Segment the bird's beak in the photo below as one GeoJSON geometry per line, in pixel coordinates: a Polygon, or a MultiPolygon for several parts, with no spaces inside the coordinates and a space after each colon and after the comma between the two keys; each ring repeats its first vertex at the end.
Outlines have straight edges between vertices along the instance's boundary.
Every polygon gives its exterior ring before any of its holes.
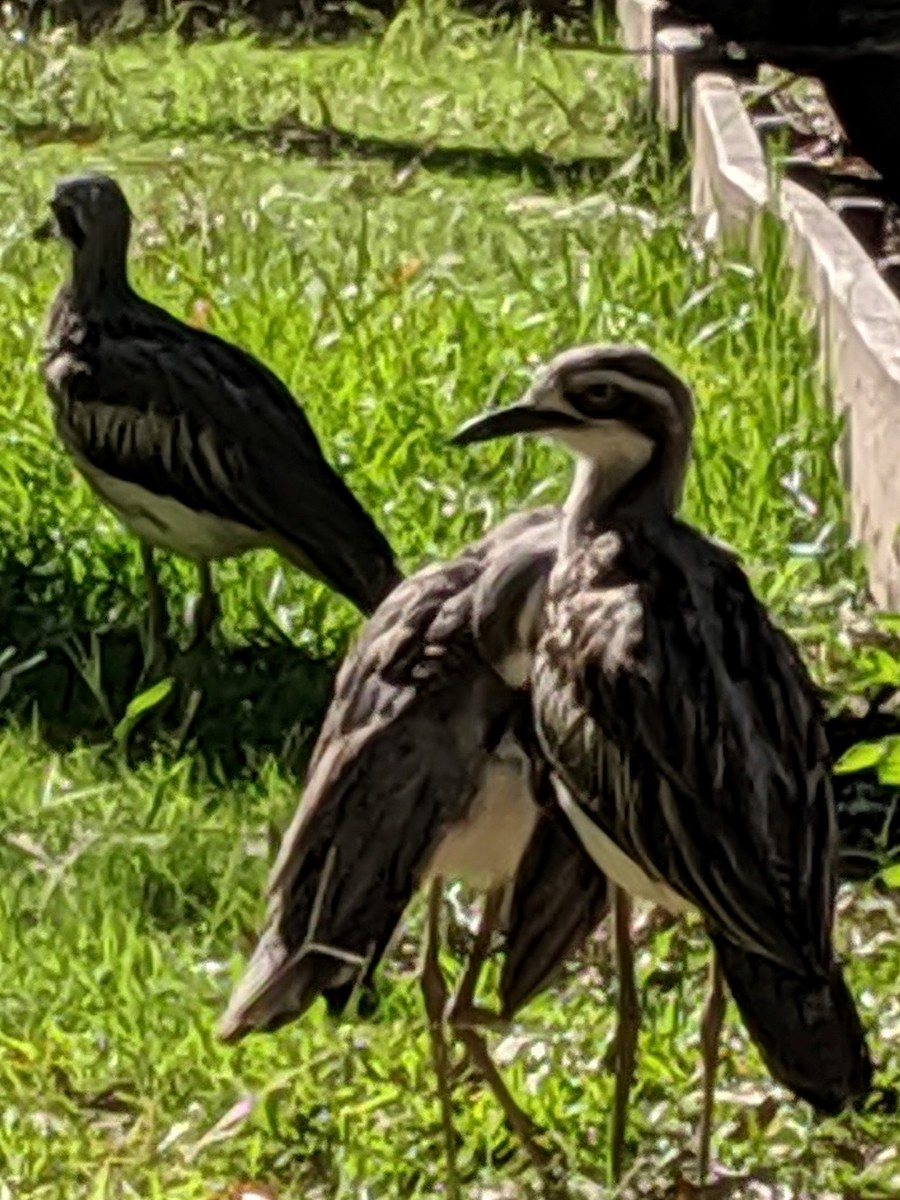
{"type": "Polygon", "coordinates": [[[35,228],[32,233],[32,238],[37,241],[42,242],[57,238],[60,236],[59,226],[55,215],[51,215],[48,219],[35,228]]]}
{"type": "Polygon", "coordinates": [[[526,401],[519,401],[513,405],[476,416],[461,426],[450,438],[451,444],[466,445],[518,434],[537,434],[546,433],[577,423],[569,414],[555,409],[541,409],[526,401]]]}

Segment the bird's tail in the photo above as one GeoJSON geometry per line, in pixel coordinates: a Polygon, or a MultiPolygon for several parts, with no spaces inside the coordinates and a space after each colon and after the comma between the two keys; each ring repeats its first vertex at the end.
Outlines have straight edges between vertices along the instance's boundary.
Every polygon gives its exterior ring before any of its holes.
{"type": "Polygon", "coordinates": [[[311,536],[304,542],[283,536],[274,538],[275,548],[291,563],[307,573],[321,580],[347,598],[366,616],[371,616],[383,601],[404,578],[397,564],[390,546],[367,516],[368,527],[359,519],[369,537],[367,542],[357,534],[353,539],[337,528],[315,541],[311,536]]]}
{"type": "Polygon", "coordinates": [[[773,1077],[823,1113],[833,1114],[867,1095],[872,1085],[872,1065],[858,1011],[838,965],[833,965],[830,974],[799,976],[765,958],[750,953],[715,933],[711,937],[726,981],[751,1036],[773,1077]]]}
{"type": "Polygon", "coordinates": [[[331,1016],[338,1016],[358,990],[364,1003],[374,971],[398,923],[401,911],[382,910],[374,920],[370,917],[362,938],[347,936],[346,930],[332,938],[324,928],[321,936],[300,936],[299,907],[295,905],[288,921],[277,904],[272,906],[264,929],[219,1021],[218,1034],[223,1041],[235,1042],[252,1032],[271,1032],[301,1016],[320,996],[324,998],[331,1016]]]}
{"type": "Polygon", "coordinates": [[[306,954],[301,960],[292,954],[276,923],[272,922],[265,929],[218,1025],[218,1034],[223,1041],[234,1042],[254,1031],[271,1032],[302,1015],[318,997],[336,982],[343,982],[353,969],[351,964],[314,951],[306,954]]]}
{"type": "MultiPolygon", "coordinates": [[[[318,578],[350,600],[364,615],[371,615],[402,578],[391,544],[370,513],[341,476],[323,459],[316,464],[307,464],[301,493],[288,492],[279,508],[277,522],[274,526],[273,544],[288,560],[318,578]]],[[[278,487],[286,488],[286,481],[278,481],[278,487]]]]}

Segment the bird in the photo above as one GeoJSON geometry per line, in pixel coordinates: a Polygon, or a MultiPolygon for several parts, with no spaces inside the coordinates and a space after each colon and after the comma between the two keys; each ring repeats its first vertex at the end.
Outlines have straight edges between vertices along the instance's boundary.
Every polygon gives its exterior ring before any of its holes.
{"type": "Polygon", "coordinates": [[[138,294],[129,283],[127,261],[133,215],[120,185],[107,174],[89,173],[58,179],[49,202],[51,216],[33,232],[36,240],[60,239],[70,251],[71,268],[49,307],[42,366],[57,434],[90,488],[140,540],[150,606],[150,641],[159,647],[167,625],[165,598],[156,573],[154,547],[196,562],[202,594],[196,612],[196,639],[206,639],[216,621],[218,607],[210,563],[260,547],[274,548],[288,561],[341,593],[364,613],[370,613],[401,577],[391,546],[357,498],[325,458],[307,416],[283,382],[251,354],[207,331],[192,328],[138,294]]]}
{"type": "Polygon", "coordinates": [[[698,1161],[701,1179],[708,1174],[715,1076],[724,1003],[722,976],[771,1074],[821,1112],[836,1113],[870,1092],[873,1069],[862,1024],[831,943],[837,875],[835,806],[820,697],[790,639],[773,624],[734,555],[677,518],[692,445],[695,400],[686,382],[645,347],[622,345],[573,346],[543,364],[519,402],[471,418],[451,438],[463,446],[518,434],[546,436],[574,452],[577,463],[543,600],[530,676],[534,720],[558,802],[612,887],[620,993],[611,1161],[614,1178],[621,1175],[627,1102],[635,1067],[638,1007],[628,930],[630,895],[641,895],[676,913],[699,911],[713,947],[710,987],[701,1024],[704,1082],[698,1161]]]}
{"type": "Polygon", "coordinates": [[[788,71],[820,79],[829,102],[854,151],[864,157],[880,173],[889,198],[900,204],[900,138],[896,122],[884,118],[900,104],[900,0],[779,0],[750,0],[738,5],[729,0],[681,0],[667,6],[668,16],[710,25],[718,40],[739,45],[751,63],[769,62],[788,71]]]}
{"type": "Polygon", "coordinates": [[[311,758],[302,799],[284,836],[269,879],[267,913],[261,934],[217,1028],[220,1038],[232,1043],[254,1030],[271,1031],[301,1016],[320,995],[336,1015],[367,987],[414,894],[427,891],[426,930],[420,978],[432,1043],[448,1168],[448,1194],[458,1196],[445,1018],[497,1097],[511,1127],[541,1170],[549,1163],[532,1123],[513,1100],[492,1063],[478,1026],[491,1018],[474,1004],[478,976],[492,939],[510,915],[515,927],[528,926],[532,943],[549,908],[534,915],[528,904],[542,901],[535,888],[512,900],[519,867],[531,874],[552,869],[555,856],[576,863],[569,885],[584,881],[581,902],[548,923],[545,949],[514,958],[516,997],[524,998],[540,988],[573,943],[599,922],[606,904],[605,882],[558,808],[536,745],[526,682],[530,670],[532,634],[556,544],[558,522],[551,509],[515,514],[446,562],[428,565],[396,586],[370,618],[339,669],[332,700],[311,758]],[[449,1014],[447,986],[438,961],[443,880],[461,877],[487,894],[482,922],[449,1014]]]}

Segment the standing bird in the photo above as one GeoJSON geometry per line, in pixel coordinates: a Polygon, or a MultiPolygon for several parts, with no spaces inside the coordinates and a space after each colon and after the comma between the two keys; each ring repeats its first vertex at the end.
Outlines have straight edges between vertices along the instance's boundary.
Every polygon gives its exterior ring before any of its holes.
{"type": "Polygon", "coordinates": [[[617,1092],[613,1117],[613,1169],[621,1171],[625,1116],[636,1051],[637,999],[628,934],[629,893],[641,894],[676,912],[699,909],[714,947],[712,983],[702,1026],[705,1080],[699,1156],[701,1177],[708,1169],[714,1083],[723,1006],[720,969],[772,1075],[823,1112],[833,1113],[868,1093],[872,1069],[861,1024],[832,947],[836,868],[835,816],[828,750],[818,695],[788,637],[774,627],[733,556],[676,518],[692,444],[693,397],[685,383],[651,354],[638,348],[590,346],[567,350],[545,365],[519,403],[473,419],[454,435],[460,445],[521,433],[549,435],[575,452],[579,460],[563,517],[558,554],[550,576],[531,678],[535,718],[561,806],[594,859],[614,885],[618,962],[621,975],[617,1092]]]}
{"type": "Polygon", "coordinates": [[[429,566],[398,585],[372,616],[338,673],[333,700],[311,760],[303,799],[284,838],[268,884],[268,911],[264,930],[218,1028],[221,1037],[231,1042],[255,1029],[272,1030],[301,1015],[321,994],[333,1012],[340,1012],[360,984],[365,988],[416,890],[430,884],[422,983],[437,1073],[451,1190],[457,1189],[444,1022],[449,995],[437,960],[442,879],[460,876],[488,892],[483,923],[450,1014],[451,1023],[535,1161],[543,1167],[546,1158],[534,1141],[534,1127],[506,1090],[475,1027],[489,1018],[474,1007],[475,986],[492,934],[510,919],[514,927],[527,927],[531,945],[546,931],[542,949],[513,959],[516,995],[526,999],[599,921],[606,906],[606,885],[556,806],[545,765],[537,754],[527,690],[535,626],[556,544],[558,521],[553,509],[514,515],[448,563],[429,566]],[[520,868],[539,875],[559,860],[572,864],[568,896],[580,898],[555,919],[552,903],[534,914],[535,888],[507,903],[520,868]]]}
{"type": "Polygon", "coordinates": [[[43,371],[58,434],[91,488],[140,539],[149,595],[151,644],[159,646],[166,627],[166,606],[152,559],[155,546],[195,561],[202,590],[196,618],[197,638],[208,636],[217,614],[210,563],[258,547],[273,547],[290,562],[330,585],[368,614],[400,578],[391,548],[361,504],[325,459],[306,416],[284,384],[250,354],[208,332],[194,329],[137,295],[128,282],[127,260],[132,215],[120,186],[106,175],[87,174],[58,181],[50,202],[51,218],[35,232],[36,239],[59,238],[71,249],[71,270],[50,307],[43,371]]]}

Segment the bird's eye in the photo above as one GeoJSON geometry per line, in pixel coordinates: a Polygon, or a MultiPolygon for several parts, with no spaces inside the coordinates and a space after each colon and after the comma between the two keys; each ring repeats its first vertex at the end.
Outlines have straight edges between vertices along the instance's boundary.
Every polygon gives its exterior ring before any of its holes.
{"type": "Polygon", "coordinates": [[[619,389],[612,384],[606,383],[598,383],[564,392],[564,399],[574,410],[587,417],[604,416],[608,415],[610,407],[615,403],[619,389]]]}

